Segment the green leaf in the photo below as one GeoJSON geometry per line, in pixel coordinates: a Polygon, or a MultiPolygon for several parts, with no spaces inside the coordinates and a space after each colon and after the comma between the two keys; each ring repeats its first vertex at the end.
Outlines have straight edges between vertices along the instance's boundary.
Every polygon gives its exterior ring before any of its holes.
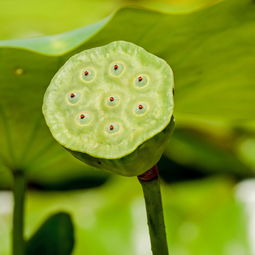
{"type": "Polygon", "coordinates": [[[175,114],[177,126],[191,126],[195,128],[206,129],[210,132],[222,132],[221,127],[245,126],[254,124],[255,94],[254,78],[255,50],[254,44],[255,38],[255,6],[254,1],[248,0],[240,1],[225,1],[198,12],[182,15],[164,14],[143,9],[129,8],[120,9],[112,16],[93,26],[83,28],[60,35],[25,40],[5,41],[0,41],[0,66],[1,70],[0,83],[1,100],[0,105],[0,156],[9,168],[22,168],[28,171],[49,172],[49,169],[64,169],[71,172],[73,168],[79,167],[76,161],[54,142],[42,118],[41,109],[43,95],[45,90],[54,74],[59,68],[71,55],[84,49],[102,45],[115,40],[124,40],[133,42],[143,47],[147,50],[165,59],[173,68],[175,76],[176,92],[176,105],[175,114]]]}
{"type": "MultiPolygon", "coordinates": [[[[93,23],[109,14],[112,11],[124,5],[134,4],[134,0],[111,0],[105,1],[101,0],[87,1],[72,0],[72,5],[67,4],[63,4],[62,0],[57,0],[51,1],[49,0],[41,1],[39,5],[32,0],[27,0],[24,2],[17,0],[12,0],[12,2],[1,1],[0,6],[0,13],[1,21],[0,38],[8,39],[11,38],[21,38],[32,37],[45,34],[52,34],[73,29],[88,24],[93,23]],[[54,10],[54,15],[51,15],[47,10],[54,10]],[[15,5],[17,12],[13,11],[15,5]]],[[[184,12],[204,7],[219,0],[184,0],[180,1],[172,0],[149,0],[145,1],[141,0],[136,0],[135,5],[164,11],[165,12],[184,12]]]]}
{"type": "Polygon", "coordinates": [[[27,242],[26,251],[26,255],[71,255],[74,245],[74,229],[72,221],[70,215],[66,213],[60,212],[49,217],[40,227],[35,233],[27,242]]]}
{"type": "Polygon", "coordinates": [[[238,147],[238,153],[240,158],[248,165],[249,165],[252,170],[255,171],[255,156],[254,158],[255,152],[255,138],[254,136],[252,137],[244,137],[239,140],[238,147]]]}
{"type": "MultiPolygon", "coordinates": [[[[74,220],[76,243],[73,255],[133,255],[150,254],[149,239],[144,202],[141,188],[136,178],[120,177],[116,175],[108,185],[88,191],[51,193],[43,192],[29,192],[27,203],[26,232],[30,233],[42,218],[60,208],[71,213],[74,220]]],[[[247,192],[251,195],[247,200],[247,204],[240,203],[236,195],[236,189],[240,190],[231,179],[208,178],[202,180],[185,182],[161,186],[167,235],[170,251],[175,255],[187,254],[192,255],[217,255],[252,254],[249,232],[252,218],[247,216],[253,213],[252,208],[253,200],[249,200],[253,193],[253,182],[245,188],[243,196],[246,196],[247,192]]],[[[0,249],[0,255],[10,255],[8,243],[10,237],[9,232],[9,220],[11,212],[7,214],[0,214],[0,222],[1,226],[0,237],[1,242],[0,249]]]]}
{"type": "Polygon", "coordinates": [[[200,171],[204,171],[210,173],[215,173],[234,174],[238,177],[251,177],[254,173],[251,168],[241,156],[236,152],[235,145],[236,141],[235,137],[230,136],[228,139],[220,138],[216,139],[216,138],[207,133],[203,133],[188,129],[176,129],[171,139],[165,152],[165,155],[170,159],[176,162],[182,166],[187,166],[191,167],[200,171]]]}

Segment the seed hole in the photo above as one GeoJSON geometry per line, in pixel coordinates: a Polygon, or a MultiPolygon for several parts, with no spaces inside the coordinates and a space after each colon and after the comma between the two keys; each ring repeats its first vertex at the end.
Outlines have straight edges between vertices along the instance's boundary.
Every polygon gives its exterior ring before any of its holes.
{"type": "Polygon", "coordinates": [[[81,96],[80,93],[76,92],[72,92],[67,95],[67,99],[70,104],[75,104],[79,101],[81,96]]]}
{"type": "Polygon", "coordinates": [[[82,71],[82,80],[86,82],[90,82],[90,81],[94,80],[94,79],[96,75],[95,76],[95,71],[91,69],[86,69],[82,71]]]}
{"type": "Polygon", "coordinates": [[[109,96],[106,100],[106,104],[109,106],[114,106],[118,105],[119,101],[119,97],[117,96],[109,96]]]}
{"type": "Polygon", "coordinates": [[[124,64],[120,63],[115,63],[113,64],[112,64],[110,69],[110,73],[115,76],[118,76],[123,73],[124,69],[125,69],[124,64]]]}
{"type": "Polygon", "coordinates": [[[148,83],[148,77],[145,75],[139,75],[135,80],[135,86],[139,88],[145,87],[148,83]]]}
{"type": "Polygon", "coordinates": [[[91,118],[92,119],[90,114],[86,113],[81,113],[76,117],[76,122],[77,120],[78,124],[83,125],[87,125],[91,122],[91,118]]]}
{"type": "Polygon", "coordinates": [[[147,109],[147,105],[143,103],[141,104],[136,105],[135,109],[134,110],[136,114],[141,115],[145,113],[146,113],[147,109]]]}
{"type": "Polygon", "coordinates": [[[111,134],[116,133],[119,129],[119,124],[114,122],[115,123],[109,123],[106,127],[106,131],[111,134]]]}

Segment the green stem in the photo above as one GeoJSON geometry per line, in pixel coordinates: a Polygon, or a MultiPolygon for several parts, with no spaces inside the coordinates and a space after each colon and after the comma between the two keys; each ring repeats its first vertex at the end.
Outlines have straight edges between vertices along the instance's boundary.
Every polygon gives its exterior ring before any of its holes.
{"type": "Polygon", "coordinates": [[[146,172],[142,176],[137,176],[142,186],[143,191],[145,200],[147,214],[147,218],[149,229],[151,244],[151,248],[154,255],[169,255],[168,249],[166,235],[163,213],[162,201],[158,176],[157,166],[155,166],[146,172]]]}
{"type": "Polygon", "coordinates": [[[13,188],[14,198],[14,202],[13,223],[13,229],[12,234],[13,242],[12,240],[13,255],[24,255],[25,253],[25,249],[24,232],[23,234],[24,228],[24,207],[25,195],[26,183],[25,176],[23,172],[19,170],[15,171],[14,172],[14,184],[13,188]]]}

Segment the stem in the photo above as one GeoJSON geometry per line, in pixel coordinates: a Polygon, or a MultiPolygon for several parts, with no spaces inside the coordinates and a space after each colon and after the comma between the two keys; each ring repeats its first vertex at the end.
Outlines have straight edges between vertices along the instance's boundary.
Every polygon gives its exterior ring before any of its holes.
{"type": "Polygon", "coordinates": [[[13,223],[13,229],[12,233],[13,243],[12,241],[13,249],[13,255],[24,255],[25,253],[25,245],[23,229],[24,229],[24,207],[25,195],[26,183],[25,176],[23,172],[19,170],[15,171],[14,172],[14,185],[13,189],[14,197],[14,202],[13,223]]]}
{"type": "Polygon", "coordinates": [[[153,255],[167,255],[169,254],[168,250],[164,220],[161,195],[159,182],[158,175],[158,171],[157,166],[155,166],[149,170],[142,175],[138,176],[138,178],[142,186],[143,191],[145,200],[147,214],[147,218],[149,229],[151,243],[151,247],[153,255]]]}

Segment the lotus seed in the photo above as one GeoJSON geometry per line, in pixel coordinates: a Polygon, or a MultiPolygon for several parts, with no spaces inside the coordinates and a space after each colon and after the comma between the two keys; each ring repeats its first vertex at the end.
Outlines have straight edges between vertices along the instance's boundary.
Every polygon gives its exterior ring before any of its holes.
{"type": "Polygon", "coordinates": [[[124,65],[121,63],[116,63],[112,65],[111,66],[111,74],[115,76],[118,76],[123,73],[124,69],[124,65]]]}
{"type": "Polygon", "coordinates": [[[117,96],[111,96],[107,98],[107,102],[106,102],[108,106],[114,106],[118,104],[119,102],[119,97],[117,96]]]}
{"type": "Polygon", "coordinates": [[[78,124],[83,125],[87,125],[91,122],[91,118],[89,114],[87,113],[82,113],[78,115],[77,120],[78,124]]]}
{"type": "Polygon", "coordinates": [[[106,131],[111,134],[118,134],[118,132],[117,132],[119,129],[119,124],[115,122],[113,123],[109,123],[106,128],[106,131]]]}
{"type": "Polygon", "coordinates": [[[67,97],[67,101],[71,104],[73,105],[77,103],[80,99],[80,93],[76,92],[78,93],[72,92],[68,94],[67,97]]]}
{"type": "Polygon", "coordinates": [[[145,113],[147,109],[147,108],[146,104],[140,104],[136,106],[135,110],[136,114],[141,115],[145,113]]]}
{"type": "Polygon", "coordinates": [[[148,83],[148,78],[144,75],[140,75],[140,77],[139,75],[135,81],[135,83],[136,87],[137,87],[141,88],[146,86],[148,83]]]}
{"type": "Polygon", "coordinates": [[[82,72],[82,77],[83,81],[88,82],[92,81],[93,79],[94,81],[95,76],[95,72],[91,69],[86,69],[86,70],[82,72]]]}

